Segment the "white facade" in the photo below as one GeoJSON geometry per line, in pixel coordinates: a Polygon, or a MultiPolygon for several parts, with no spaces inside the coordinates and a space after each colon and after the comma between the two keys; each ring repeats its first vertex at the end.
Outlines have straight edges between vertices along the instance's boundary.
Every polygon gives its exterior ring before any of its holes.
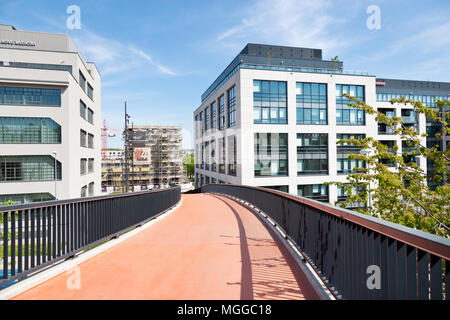
{"type": "MultiPolygon", "coordinates": [[[[6,101],[0,105],[0,117],[18,117],[50,118],[61,126],[61,143],[0,143],[0,157],[11,156],[20,156],[41,155],[54,157],[52,152],[56,152],[56,158],[61,164],[62,173],[61,180],[56,181],[56,195],[55,191],[55,181],[11,181],[4,177],[0,184],[0,195],[47,193],[58,199],[77,198],[82,194],[82,188],[86,186],[85,195],[99,195],[101,191],[101,114],[100,75],[94,63],[85,62],[70,38],[66,35],[22,31],[18,31],[8,26],[0,26],[0,40],[9,40],[0,42],[0,71],[0,87],[55,89],[61,89],[61,106],[32,105],[26,104],[10,104],[6,101]],[[93,146],[81,146],[81,130],[85,131],[87,136],[93,136],[93,146]],[[62,70],[54,70],[54,65],[71,66],[72,71],[62,70]],[[86,105],[86,115],[83,119],[80,110],[80,100],[86,105]],[[85,88],[80,87],[80,72],[86,79],[85,88]],[[83,174],[81,167],[82,159],[86,159],[86,170],[83,174]],[[88,96],[88,83],[92,90],[92,98],[88,96]],[[31,64],[16,67],[17,62],[31,64]],[[93,113],[92,119],[87,115],[89,108],[93,113]],[[89,158],[93,163],[93,167],[88,168],[89,158]],[[26,41],[28,45],[20,45],[26,41]]],[[[5,176],[5,164],[2,171],[5,176]]]]}
{"type": "MultiPolygon", "coordinates": [[[[369,105],[379,108],[393,108],[390,103],[376,102],[376,80],[374,76],[351,75],[339,74],[266,70],[260,70],[240,68],[194,111],[195,145],[195,155],[196,159],[195,174],[197,187],[208,182],[239,184],[253,186],[288,186],[289,193],[297,195],[297,189],[299,185],[310,185],[333,181],[346,182],[346,174],[337,174],[337,134],[363,134],[367,137],[373,137],[378,140],[395,140],[401,151],[401,141],[399,137],[378,134],[378,126],[374,116],[365,114],[365,125],[336,125],[336,84],[360,85],[364,86],[365,102],[369,105]],[[283,81],[287,83],[287,124],[254,124],[253,117],[254,108],[253,93],[253,80],[266,80],[283,81]],[[254,143],[254,133],[288,133],[288,176],[256,177],[254,173],[255,160],[254,143]],[[296,125],[296,82],[327,84],[327,125],[296,125]],[[320,175],[297,175],[297,148],[298,144],[297,133],[323,133],[328,134],[328,174],[320,175]],[[209,130],[202,135],[199,121],[195,121],[197,115],[224,94],[234,85],[236,89],[236,126],[222,130],[209,130]],[[220,173],[216,171],[208,170],[201,166],[202,152],[201,146],[204,142],[216,140],[215,163],[219,163],[220,151],[218,147],[218,139],[236,134],[237,148],[237,171],[235,176],[220,173]]],[[[331,184],[328,191],[330,204],[337,202],[337,186],[331,184]]],[[[419,121],[419,133],[425,132],[425,116],[420,116],[419,121]]],[[[401,116],[401,109],[409,109],[405,106],[395,106],[397,116],[401,116]]],[[[226,138],[226,163],[229,163],[228,154],[229,146],[226,138]]],[[[420,165],[426,171],[426,162],[421,160],[420,165]]],[[[204,155],[206,164],[208,157],[204,155]]]]}

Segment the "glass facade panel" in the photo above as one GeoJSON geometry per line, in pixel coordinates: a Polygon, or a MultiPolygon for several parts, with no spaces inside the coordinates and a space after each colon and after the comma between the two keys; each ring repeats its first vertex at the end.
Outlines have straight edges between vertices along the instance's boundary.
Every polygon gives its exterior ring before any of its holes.
{"type": "Polygon", "coordinates": [[[263,176],[288,176],[288,138],[287,133],[254,133],[254,151],[255,155],[254,174],[256,177],[263,176]]]}
{"type": "Polygon", "coordinates": [[[0,87],[0,104],[15,105],[40,106],[61,106],[61,89],[52,89],[30,88],[8,87],[0,87]]]}
{"type": "MultiPolygon", "coordinates": [[[[55,180],[55,159],[51,156],[0,156],[0,182],[13,181],[44,181],[55,180]]],[[[56,160],[57,168],[57,179],[61,180],[61,163],[56,160]]]]}
{"type": "MultiPolygon", "coordinates": [[[[378,123],[378,134],[384,134],[389,135],[394,133],[395,127],[393,126],[388,126],[387,124],[383,123],[378,123]]],[[[395,110],[393,109],[379,108],[378,111],[388,117],[395,117],[395,110]]]]}
{"type": "Polygon", "coordinates": [[[254,90],[253,94],[254,122],[256,124],[287,124],[287,88],[286,90],[287,83],[283,81],[275,81],[253,80],[253,86],[254,90]]]}
{"type": "Polygon", "coordinates": [[[228,110],[228,127],[232,127],[236,125],[236,96],[235,87],[233,87],[227,91],[227,100],[228,106],[227,104],[228,110]]]}
{"type": "Polygon", "coordinates": [[[307,175],[328,174],[328,134],[299,134],[296,135],[299,143],[297,147],[297,175],[307,175]]]}
{"type": "Polygon", "coordinates": [[[225,161],[226,153],[225,138],[220,138],[219,141],[219,173],[225,173],[225,161]]]}
{"type": "MultiPolygon", "coordinates": [[[[350,154],[359,154],[361,148],[356,145],[348,143],[342,144],[337,144],[337,174],[344,174],[354,172],[355,168],[365,168],[365,161],[357,160],[352,160],[348,159],[350,154]]],[[[337,141],[342,140],[346,140],[350,139],[361,140],[365,138],[365,134],[337,134],[337,141]]]]}
{"type": "Polygon", "coordinates": [[[237,162],[237,147],[236,136],[232,135],[234,136],[231,136],[227,137],[228,141],[228,175],[234,175],[235,177],[236,173],[237,169],[236,170],[237,162]]]}
{"type": "Polygon", "coordinates": [[[223,94],[220,98],[219,96],[219,130],[220,130],[224,129],[225,125],[225,99],[223,94]]]}
{"type": "Polygon", "coordinates": [[[347,105],[351,101],[343,95],[346,94],[353,96],[360,100],[365,101],[364,86],[350,85],[336,84],[336,117],[337,125],[365,125],[365,115],[363,110],[359,110],[347,105]]]}
{"type": "Polygon", "coordinates": [[[217,126],[217,109],[216,102],[213,102],[211,105],[211,128],[214,132],[217,126]]]}
{"type": "Polygon", "coordinates": [[[204,120],[205,122],[205,131],[207,135],[208,133],[209,128],[210,130],[210,111],[209,107],[206,107],[204,112],[205,112],[204,120]]]}
{"type": "Polygon", "coordinates": [[[321,184],[313,184],[311,185],[299,185],[297,186],[298,196],[304,197],[319,201],[329,203],[328,186],[321,184]]]}
{"type": "Polygon", "coordinates": [[[320,124],[327,125],[327,85],[318,83],[302,83],[298,82],[296,85],[296,102],[297,124],[320,124]]]}
{"type": "Polygon", "coordinates": [[[49,118],[32,118],[0,117],[0,144],[44,144],[61,143],[61,126],[49,118]]]}

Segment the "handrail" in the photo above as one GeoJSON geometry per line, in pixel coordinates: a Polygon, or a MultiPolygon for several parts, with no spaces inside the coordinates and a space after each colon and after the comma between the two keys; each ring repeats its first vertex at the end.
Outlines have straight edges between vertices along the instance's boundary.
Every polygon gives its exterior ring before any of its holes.
{"type": "Polygon", "coordinates": [[[2,229],[3,234],[0,238],[2,259],[0,282],[0,288],[61,260],[71,257],[80,252],[104,241],[115,237],[158,216],[177,204],[181,198],[181,187],[160,190],[63,200],[0,207],[0,216],[3,220],[2,229]]]}
{"type": "Polygon", "coordinates": [[[275,221],[302,253],[332,290],[334,295],[346,299],[435,299],[450,298],[450,239],[444,238],[404,226],[366,215],[313,200],[270,189],[248,186],[225,184],[210,184],[201,187],[201,191],[229,195],[250,203],[269,216],[275,221]],[[369,266],[377,268],[380,281],[379,287],[368,288],[369,266]]]}

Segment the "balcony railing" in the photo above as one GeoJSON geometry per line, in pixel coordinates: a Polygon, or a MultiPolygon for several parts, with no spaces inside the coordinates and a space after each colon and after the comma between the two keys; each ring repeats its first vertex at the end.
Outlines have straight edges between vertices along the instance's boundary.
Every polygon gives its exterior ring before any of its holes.
{"type": "Polygon", "coordinates": [[[301,258],[304,258],[331,293],[337,298],[352,299],[449,299],[450,275],[450,240],[352,211],[332,206],[312,200],[268,189],[235,185],[214,184],[203,186],[200,191],[220,194],[240,199],[257,208],[270,218],[300,252],[301,258]],[[379,281],[379,285],[369,280],[376,277],[379,281]]]}
{"type": "Polygon", "coordinates": [[[180,187],[164,190],[75,199],[34,203],[30,204],[0,207],[0,215],[1,225],[0,232],[3,266],[0,281],[0,287],[56,262],[73,256],[77,253],[120,234],[131,228],[142,224],[174,206],[180,201],[180,187]]]}

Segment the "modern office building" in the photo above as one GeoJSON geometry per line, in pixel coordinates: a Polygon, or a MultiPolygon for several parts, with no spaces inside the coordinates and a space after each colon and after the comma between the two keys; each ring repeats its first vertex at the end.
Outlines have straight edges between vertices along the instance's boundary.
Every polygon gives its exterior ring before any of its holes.
{"type": "Polygon", "coordinates": [[[45,200],[71,198],[98,195],[101,190],[100,131],[101,124],[100,75],[94,63],[85,61],[68,35],[23,31],[17,30],[12,26],[0,24],[0,203],[11,200],[15,203],[22,203],[45,200]]]}
{"type": "MultiPolygon", "coordinates": [[[[366,165],[349,159],[347,154],[361,152],[354,146],[336,145],[339,139],[370,137],[383,141],[388,145],[399,145],[401,152],[407,152],[407,146],[402,146],[400,138],[392,135],[389,130],[376,122],[375,117],[347,106],[348,100],[344,97],[344,93],[350,94],[391,115],[402,116],[406,124],[417,127],[421,134],[431,129],[423,115],[417,116],[408,105],[392,105],[388,102],[391,98],[403,96],[419,99],[431,106],[434,98],[449,99],[450,83],[383,79],[361,72],[346,72],[343,68],[343,62],[335,60],[327,61],[322,59],[322,50],[317,49],[248,44],[201,96],[201,104],[194,112],[195,148],[195,179],[197,187],[209,183],[228,183],[267,187],[331,203],[346,198],[342,187],[327,186],[323,183],[333,181],[346,182],[346,177],[353,168],[366,165]]],[[[419,162],[422,169],[427,170],[427,163],[418,159],[412,159],[419,162]]]]}

